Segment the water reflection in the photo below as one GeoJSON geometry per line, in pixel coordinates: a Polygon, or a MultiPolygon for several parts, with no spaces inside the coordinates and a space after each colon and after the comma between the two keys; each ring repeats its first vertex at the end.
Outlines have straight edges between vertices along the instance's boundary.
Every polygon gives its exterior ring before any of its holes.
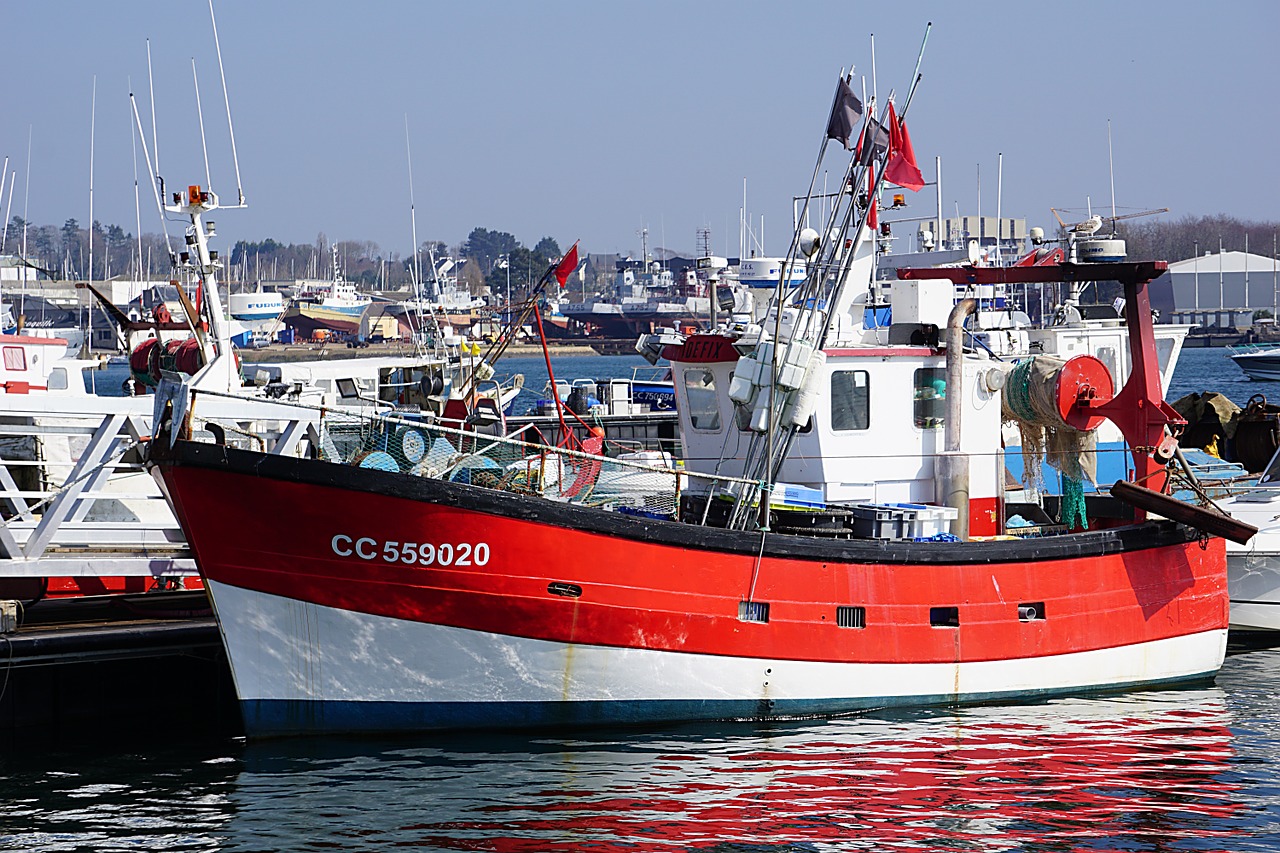
{"type": "Polygon", "coordinates": [[[786,725],[690,727],[658,733],[616,733],[603,737],[478,737],[391,744],[366,741],[272,743],[249,746],[231,798],[234,813],[223,837],[235,850],[309,837],[352,850],[403,846],[449,850],[562,851],[591,849],[834,850],[941,847],[964,850],[1074,850],[1083,846],[1151,850],[1228,848],[1238,786],[1225,777],[1231,758],[1227,703],[1222,691],[1213,689],[1055,702],[1031,707],[986,708],[786,725]]]}
{"type": "Polygon", "coordinates": [[[702,725],[655,732],[618,731],[581,735],[431,737],[414,740],[297,740],[246,745],[224,740],[175,745],[176,730],[158,729],[150,743],[125,745],[103,730],[97,752],[47,739],[20,753],[0,754],[0,851],[385,850],[397,847],[452,851],[714,851],[979,850],[1272,851],[1280,849],[1280,713],[1274,690],[1280,679],[1280,649],[1229,656],[1216,688],[1053,702],[1041,705],[936,711],[784,725],[702,725]]]}

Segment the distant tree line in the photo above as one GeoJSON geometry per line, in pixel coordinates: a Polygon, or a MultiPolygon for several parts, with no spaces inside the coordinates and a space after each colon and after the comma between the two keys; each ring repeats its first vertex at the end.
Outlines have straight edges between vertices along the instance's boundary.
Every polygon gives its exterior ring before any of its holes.
{"type": "Polygon", "coordinates": [[[90,276],[96,280],[119,275],[134,277],[149,268],[154,273],[168,272],[169,260],[162,236],[144,233],[141,242],[129,231],[115,224],[105,225],[96,219],[89,229],[83,228],[75,218],[67,219],[61,227],[28,223],[20,216],[13,216],[0,236],[1,252],[8,254],[22,254],[25,240],[27,258],[38,266],[66,279],[83,279],[90,276]],[[92,253],[92,270],[88,267],[92,253]]]}
{"type": "Polygon", "coordinates": [[[1280,243],[1280,223],[1247,221],[1221,214],[1210,216],[1186,216],[1173,221],[1117,222],[1117,234],[1125,239],[1129,260],[1166,260],[1171,262],[1188,259],[1210,251],[1216,253],[1220,245],[1224,251],[1247,251],[1261,256],[1272,257],[1280,243]]]}
{"type": "MultiPolygon", "coordinates": [[[[473,294],[480,294],[486,285],[505,295],[509,283],[514,297],[525,293],[562,254],[557,240],[543,236],[530,250],[511,233],[476,227],[464,242],[451,248],[444,241],[428,240],[421,244],[415,269],[414,257],[383,251],[375,241],[343,240],[336,242],[343,275],[363,290],[410,290],[417,272],[425,283],[432,278],[431,257],[439,264],[447,257],[456,261],[449,274],[473,294]]],[[[63,279],[168,277],[172,272],[163,234],[144,233],[140,241],[129,231],[117,225],[95,221],[91,229],[84,229],[76,219],[69,219],[60,227],[28,223],[21,216],[13,216],[1,238],[3,254],[22,254],[25,235],[27,259],[63,279]],[[89,269],[90,239],[93,247],[93,270],[89,269]]],[[[332,273],[332,246],[323,232],[311,243],[282,243],[270,238],[259,241],[237,241],[223,258],[227,268],[226,278],[234,282],[288,281],[301,278],[328,280],[332,273]]],[[[175,251],[181,249],[180,238],[171,238],[175,251]]]]}

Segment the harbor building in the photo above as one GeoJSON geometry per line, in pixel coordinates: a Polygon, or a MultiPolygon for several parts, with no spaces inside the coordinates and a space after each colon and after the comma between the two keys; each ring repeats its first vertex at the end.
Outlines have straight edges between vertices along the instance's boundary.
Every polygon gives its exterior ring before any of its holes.
{"type": "Polygon", "coordinates": [[[1274,316],[1280,314],[1280,263],[1273,257],[1238,251],[1224,251],[1170,263],[1168,272],[1151,284],[1153,307],[1160,311],[1162,320],[1199,326],[1224,328],[1247,328],[1252,325],[1255,312],[1265,309],[1274,316]]]}

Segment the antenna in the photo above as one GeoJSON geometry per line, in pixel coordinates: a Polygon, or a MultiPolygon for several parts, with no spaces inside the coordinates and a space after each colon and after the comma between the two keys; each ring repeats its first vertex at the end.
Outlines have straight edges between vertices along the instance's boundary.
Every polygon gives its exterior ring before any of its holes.
{"type": "MultiPolygon", "coordinates": [[[[165,221],[163,204],[159,192],[158,175],[151,182],[158,213],[161,223],[161,232],[164,236],[171,265],[175,260],[165,221]]],[[[141,141],[148,169],[149,174],[156,175],[152,168],[152,162],[146,145],[141,123],[132,91],[129,96],[136,127],[141,141]]]]}
{"type": "Polygon", "coordinates": [[[1108,150],[1112,210],[1113,230],[1116,217],[1116,209],[1114,179],[1114,166],[1112,154],[1111,120],[1107,120],[1108,150]]]}
{"type": "MultiPolygon", "coordinates": [[[[3,231],[0,235],[0,250],[2,252],[7,242],[7,232],[13,198],[14,183],[16,179],[16,169],[10,173],[8,199],[8,203],[6,209],[3,231]]],[[[3,176],[0,174],[0,184],[3,184],[3,176]]]]}
{"type": "Polygon", "coordinates": [[[418,249],[418,242],[416,234],[416,216],[412,173],[411,150],[409,139],[409,128],[406,112],[405,117],[406,149],[408,164],[409,183],[411,207],[411,227],[413,243],[413,264],[412,269],[414,276],[415,297],[421,301],[421,284],[418,249]]]}
{"type": "Polygon", "coordinates": [[[209,165],[205,132],[196,68],[196,62],[193,56],[191,60],[193,75],[193,82],[195,90],[195,94],[200,132],[206,172],[206,185],[211,193],[213,190],[209,165]]]}
{"type": "Polygon", "coordinates": [[[1001,242],[1003,235],[1001,214],[1002,190],[1002,161],[1003,155],[1001,151],[998,155],[997,200],[997,233],[996,252],[995,256],[996,260],[996,265],[999,266],[1001,259],[1001,242]]]}
{"type": "MultiPolygon", "coordinates": [[[[96,113],[96,74],[93,78],[93,85],[91,103],[90,161],[89,168],[89,210],[88,235],[88,259],[89,263],[87,280],[93,282],[93,185],[94,171],[94,144],[96,113]]],[[[90,302],[90,311],[93,306],[90,302]]]]}
{"type": "Polygon", "coordinates": [[[137,161],[136,156],[137,138],[131,127],[131,140],[134,177],[135,203],[135,211],[138,254],[137,258],[138,264],[138,281],[146,280],[143,263],[143,249],[141,225],[140,202],[137,161]]]}
{"type": "Polygon", "coordinates": [[[154,89],[152,74],[151,54],[149,38],[146,42],[148,69],[148,76],[150,93],[151,119],[153,134],[153,150],[155,153],[155,169],[154,176],[159,178],[158,141],[154,89]]]}
{"type": "Polygon", "coordinates": [[[872,99],[875,100],[877,95],[877,77],[875,53],[875,46],[874,33],[870,33],[870,40],[871,63],[872,79],[872,99]]]}
{"type": "Polygon", "coordinates": [[[4,193],[4,179],[8,172],[8,167],[9,158],[7,155],[4,161],[3,168],[0,168],[0,205],[3,205],[4,193]]]}
{"type": "Polygon", "coordinates": [[[233,157],[233,162],[236,174],[237,190],[240,205],[244,205],[245,201],[238,164],[238,158],[235,143],[231,112],[219,42],[214,14],[213,0],[209,0],[209,5],[221,80],[228,121],[228,125],[233,157]]]}
{"type": "MultiPolygon", "coordinates": [[[[27,238],[29,227],[29,197],[31,157],[33,130],[33,125],[29,125],[28,146],[24,194],[24,205],[22,239],[22,247],[21,251],[24,261],[27,259],[27,238]]],[[[22,313],[25,297],[25,290],[28,277],[28,265],[24,262],[23,267],[23,281],[22,298],[20,302],[19,314],[22,313]]]]}

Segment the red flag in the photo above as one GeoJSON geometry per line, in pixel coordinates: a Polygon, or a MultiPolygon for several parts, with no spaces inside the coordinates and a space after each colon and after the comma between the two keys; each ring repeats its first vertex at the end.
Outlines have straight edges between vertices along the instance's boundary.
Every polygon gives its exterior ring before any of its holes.
{"type": "Polygon", "coordinates": [[[925,185],[922,174],[917,165],[905,123],[901,123],[897,120],[892,101],[888,107],[888,120],[890,135],[890,152],[885,170],[885,178],[890,181],[909,190],[918,191],[925,185]]]}
{"type": "Polygon", "coordinates": [[[555,270],[555,275],[561,288],[565,287],[569,275],[575,271],[578,265],[578,244],[576,241],[572,248],[563,258],[557,266],[555,270]]]}

